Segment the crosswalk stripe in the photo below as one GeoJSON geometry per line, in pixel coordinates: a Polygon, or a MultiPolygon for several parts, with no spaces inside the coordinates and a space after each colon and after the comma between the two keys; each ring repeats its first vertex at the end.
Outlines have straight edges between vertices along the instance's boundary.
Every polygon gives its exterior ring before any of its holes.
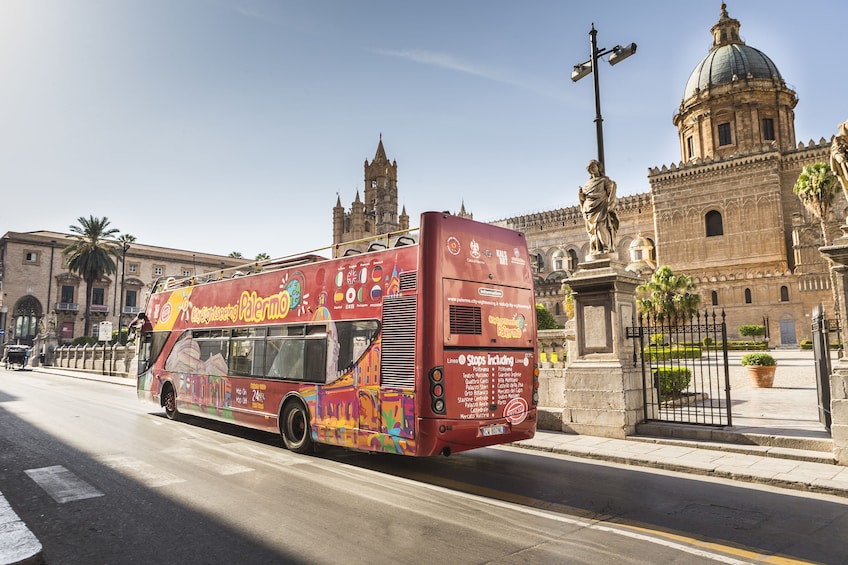
{"type": "Polygon", "coordinates": [[[185,482],[185,480],[177,476],[157,468],[144,461],[127,456],[121,455],[106,456],[98,457],[98,461],[110,468],[150,488],[162,487],[167,485],[185,482]]]}
{"type": "Polygon", "coordinates": [[[72,472],[60,465],[28,470],[24,472],[29,476],[58,503],[63,503],[97,497],[104,496],[101,492],[78,477],[72,472]]]}

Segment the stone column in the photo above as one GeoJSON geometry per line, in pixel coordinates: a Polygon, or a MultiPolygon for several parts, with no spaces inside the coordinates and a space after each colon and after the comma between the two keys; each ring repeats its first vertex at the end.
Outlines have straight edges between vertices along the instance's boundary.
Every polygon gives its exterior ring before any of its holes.
{"type": "MultiPolygon", "coordinates": [[[[839,465],[848,465],[848,358],[844,354],[834,365],[830,376],[831,396],[831,434],[833,441],[833,447],[834,457],[839,465]]],[[[839,302],[839,310],[837,314],[840,321],[839,339],[844,345],[848,321],[848,277],[848,225],[842,227],[844,235],[836,240],[833,245],[820,248],[820,252],[831,260],[831,270],[836,274],[837,293],[842,298],[839,302]]]]}
{"type": "Polygon", "coordinates": [[[626,336],[626,328],[633,324],[635,312],[635,289],[642,281],[625,269],[625,265],[609,256],[596,255],[589,258],[568,282],[574,292],[576,339],[575,354],[565,371],[563,431],[606,437],[621,438],[634,434],[636,426],[643,416],[641,369],[633,363],[633,346],[626,336]]]}

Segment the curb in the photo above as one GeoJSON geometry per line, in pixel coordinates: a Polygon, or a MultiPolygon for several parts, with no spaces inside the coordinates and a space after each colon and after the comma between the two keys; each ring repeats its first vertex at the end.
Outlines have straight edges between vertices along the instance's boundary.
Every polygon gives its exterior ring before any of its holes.
{"type": "Polygon", "coordinates": [[[44,563],[42,556],[42,545],[36,537],[20,519],[0,492],[0,565],[39,565],[44,563]]]}

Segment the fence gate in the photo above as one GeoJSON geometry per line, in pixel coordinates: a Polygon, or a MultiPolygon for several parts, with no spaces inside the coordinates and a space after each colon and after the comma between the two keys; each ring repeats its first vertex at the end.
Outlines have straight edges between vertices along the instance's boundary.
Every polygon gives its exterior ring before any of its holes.
{"type": "Polygon", "coordinates": [[[838,324],[826,319],[824,309],[819,305],[813,311],[812,331],[814,358],[815,362],[819,419],[827,430],[831,430],[831,414],[830,410],[831,400],[830,381],[831,367],[829,343],[829,330],[838,331],[838,324]]]}
{"type": "Polygon", "coordinates": [[[628,336],[634,340],[634,365],[641,359],[645,421],[656,421],[717,426],[732,426],[725,314],[709,313],[705,311],[684,320],[662,320],[650,316],[640,317],[638,326],[628,329],[628,336]]]}

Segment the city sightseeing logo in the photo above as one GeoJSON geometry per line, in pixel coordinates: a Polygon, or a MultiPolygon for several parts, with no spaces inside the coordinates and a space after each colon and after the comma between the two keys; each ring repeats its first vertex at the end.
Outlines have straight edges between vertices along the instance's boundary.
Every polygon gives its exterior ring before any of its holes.
{"type": "Polygon", "coordinates": [[[461,245],[459,240],[454,236],[450,236],[447,240],[447,248],[450,253],[455,256],[461,252],[461,245]]]}

